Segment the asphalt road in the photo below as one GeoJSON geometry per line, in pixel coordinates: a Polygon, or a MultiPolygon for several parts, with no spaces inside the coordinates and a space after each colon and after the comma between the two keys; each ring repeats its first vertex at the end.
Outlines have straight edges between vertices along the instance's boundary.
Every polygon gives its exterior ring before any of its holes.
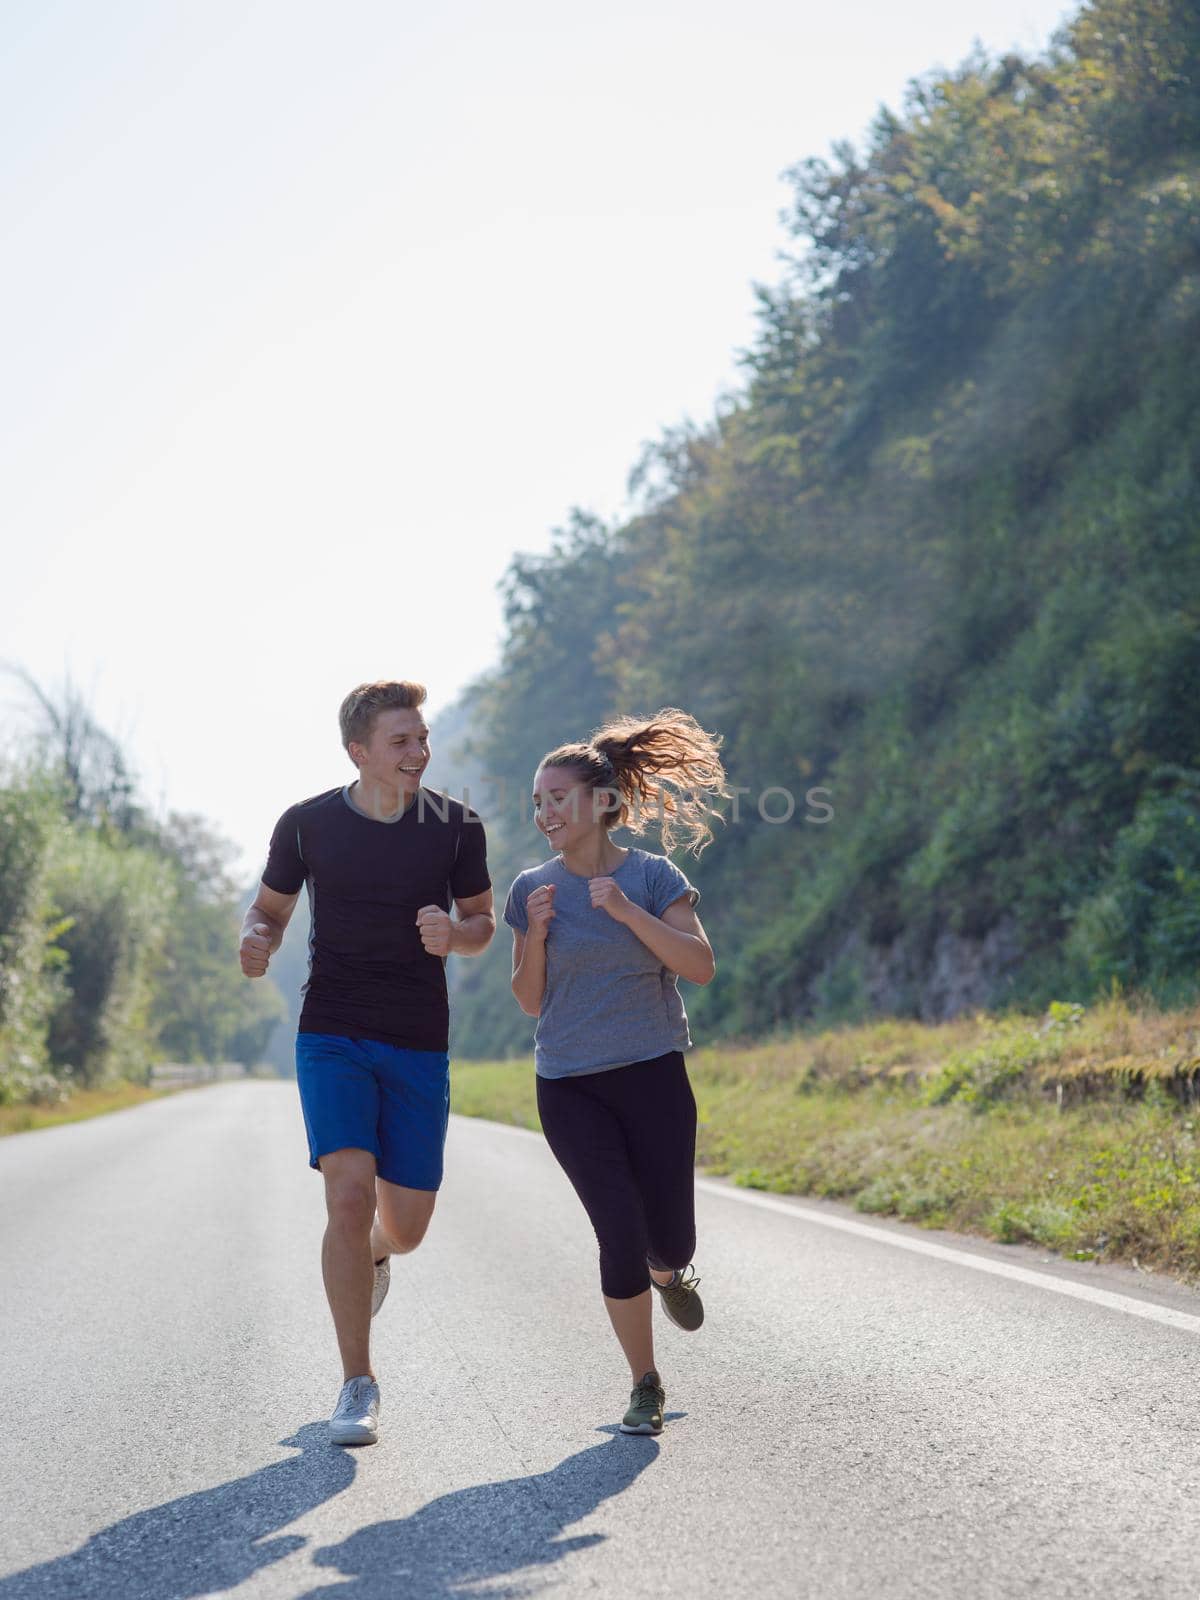
{"type": "Polygon", "coordinates": [[[599,1304],[592,1237],[572,1193],[539,1138],[481,1123],[453,1122],[445,1187],[427,1244],[395,1266],[391,1296],[375,1326],[385,1430],[378,1446],[353,1452],[330,1446],[324,1428],[340,1384],[318,1271],[321,1181],[307,1170],[292,1086],[252,1081],[199,1089],[101,1120],[0,1140],[0,1400],[0,1600],[153,1600],[220,1595],[384,1600],[553,1595],[823,1597],[1197,1597],[1200,1593],[1200,1296],[1141,1278],[943,1237],[936,1255],[920,1231],[865,1223],[849,1211],[702,1187],[698,1259],[709,1320],[697,1335],[660,1327],[669,1424],[658,1440],[617,1434],[629,1384],[599,1304]]]}

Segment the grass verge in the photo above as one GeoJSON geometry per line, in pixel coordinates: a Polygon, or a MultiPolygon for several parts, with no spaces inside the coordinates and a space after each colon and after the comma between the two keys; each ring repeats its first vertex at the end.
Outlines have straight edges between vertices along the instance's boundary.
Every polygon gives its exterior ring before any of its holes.
{"type": "MultiPolygon", "coordinates": [[[[1171,1013],[1114,999],[1092,1009],[1056,1004],[1043,1018],[976,1016],[937,1026],[895,1020],[744,1046],[697,1049],[688,1060],[700,1114],[697,1161],[708,1171],[756,1188],[842,1199],[861,1210],[1013,1242],[1025,1240],[1078,1259],[1130,1260],[1200,1282],[1200,1007],[1171,1013]]],[[[456,1111],[537,1128],[532,1062],[454,1063],[451,1103],[456,1111]]]]}
{"type": "Polygon", "coordinates": [[[151,1088],[133,1084],[123,1083],[110,1087],[72,1093],[62,1102],[47,1105],[23,1104],[0,1106],[0,1136],[53,1126],[87,1119],[140,1104],[178,1091],[175,1087],[151,1088]]]}

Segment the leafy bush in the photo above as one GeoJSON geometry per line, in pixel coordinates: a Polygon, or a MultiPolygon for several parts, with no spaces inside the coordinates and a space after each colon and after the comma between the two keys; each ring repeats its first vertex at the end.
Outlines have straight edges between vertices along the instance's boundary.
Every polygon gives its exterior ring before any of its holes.
{"type": "Polygon", "coordinates": [[[55,786],[34,772],[10,771],[0,779],[0,1061],[0,1104],[54,1093],[46,1039],[49,1019],[60,993],[58,954],[53,941],[61,931],[52,918],[47,886],[48,859],[62,821],[55,786]]]}
{"type": "Polygon", "coordinates": [[[975,1049],[953,1055],[926,1083],[924,1101],[930,1105],[944,1105],[956,1100],[976,1111],[985,1110],[1026,1079],[1033,1068],[1052,1058],[1057,1049],[1053,1036],[1010,1025],[997,1031],[994,1037],[975,1049]]]}
{"type": "Polygon", "coordinates": [[[1102,886],[1079,907],[1066,948],[1096,988],[1106,988],[1116,980],[1126,989],[1145,988],[1165,994],[1191,992],[1200,974],[1200,773],[1160,768],[1152,777],[1174,779],[1168,793],[1151,793],[1142,798],[1130,823],[1117,834],[1111,853],[1111,865],[1102,886]]]}
{"type": "Polygon", "coordinates": [[[59,943],[66,956],[64,985],[50,1020],[49,1047],[55,1070],[86,1087],[120,1075],[145,1080],[157,1053],[152,1004],[152,976],[167,929],[174,896],[168,865],[147,850],[108,842],[97,833],[76,829],[60,835],[51,865],[50,890],[64,923],[59,943]]]}
{"type": "Polygon", "coordinates": [[[1050,1202],[1034,1201],[1023,1203],[1006,1201],[999,1204],[987,1218],[985,1226],[1001,1243],[1035,1242],[1052,1249],[1060,1249],[1075,1236],[1078,1221],[1067,1208],[1050,1202]]]}

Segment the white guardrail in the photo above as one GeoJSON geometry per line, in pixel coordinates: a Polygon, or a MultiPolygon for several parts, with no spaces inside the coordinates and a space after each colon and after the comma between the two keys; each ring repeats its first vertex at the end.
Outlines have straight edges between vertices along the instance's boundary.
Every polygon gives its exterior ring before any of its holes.
{"type": "Polygon", "coordinates": [[[251,1074],[242,1063],[230,1062],[224,1063],[162,1063],[153,1067],[151,1075],[151,1086],[156,1087],[179,1087],[245,1077],[251,1074]]]}

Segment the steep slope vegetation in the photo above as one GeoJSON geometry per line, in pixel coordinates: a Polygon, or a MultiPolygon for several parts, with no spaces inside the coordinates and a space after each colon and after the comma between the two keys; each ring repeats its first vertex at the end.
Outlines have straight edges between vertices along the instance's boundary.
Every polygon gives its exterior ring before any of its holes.
{"type": "MultiPolygon", "coordinates": [[[[783,285],[765,290],[744,393],[703,429],[669,432],[636,468],[643,513],[615,529],[576,513],[548,557],[515,559],[506,584],[508,634],[501,661],[456,707],[459,756],[509,787],[489,811],[497,887],[543,852],[514,803],[546,747],[589,730],[608,712],[681,704],[724,736],[732,781],[747,792],[711,852],[692,864],[719,957],[718,980],[688,1003],[707,1037],[890,1012],[935,1019],[972,1007],[1087,998],[1116,984],[1177,1001],[1196,993],[1200,958],[1200,107],[1200,10],[1184,0],[1100,0],[1084,8],[1042,60],[973,58],[954,74],[915,83],[900,113],[881,112],[863,152],[845,145],[794,170],[796,265],[783,285]],[[833,818],[804,794],[825,788],[833,818]]],[[[529,1029],[507,995],[507,939],[495,953],[457,972],[456,1050],[484,1057],[526,1048],[529,1029]]]]}

